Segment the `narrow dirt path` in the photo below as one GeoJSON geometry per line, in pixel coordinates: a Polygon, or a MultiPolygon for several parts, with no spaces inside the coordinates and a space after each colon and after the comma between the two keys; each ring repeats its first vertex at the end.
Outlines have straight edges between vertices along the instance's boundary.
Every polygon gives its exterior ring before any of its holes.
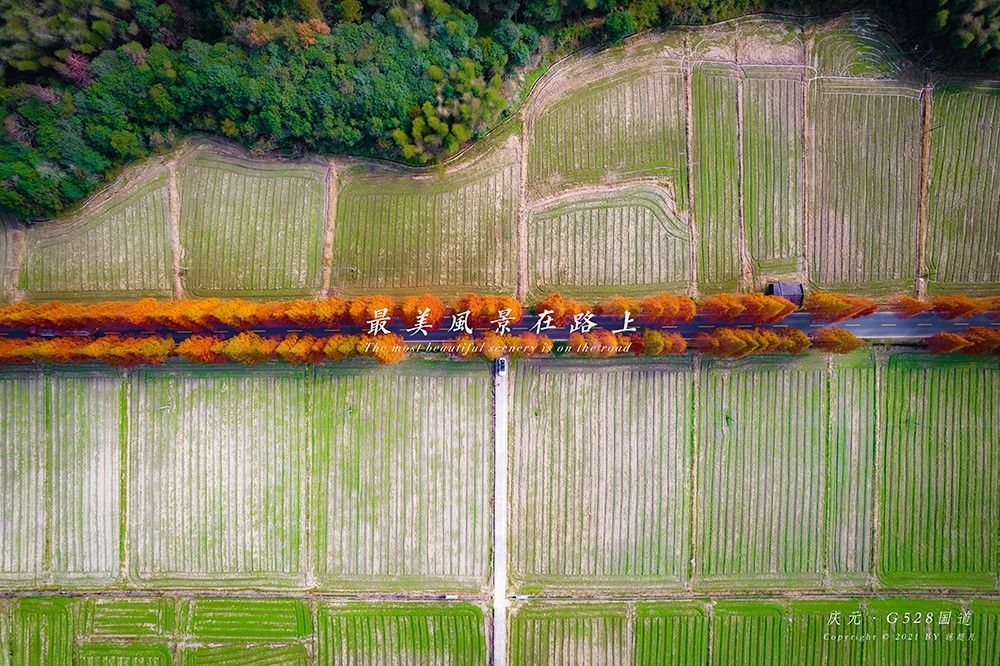
{"type": "Polygon", "coordinates": [[[10,268],[10,273],[7,277],[11,286],[11,297],[13,302],[18,302],[24,299],[23,291],[20,288],[20,274],[26,250],[27,239],[25,229],[16,222],[12,237],[13,243],[12,264],[10,268]]]}
{"type": "Polygon", "coordinates": [[[926,259],[926,249],[928,229],[929,183],[930,153],[930,136],[933,114],[932,93],[933,89],[929,73],[925,71],[924,85],[921,91],[921,101],[922,105],[921,120],[920,189],[918,208],[917,269],[915,284],[917,298],[925,298],[927,291],[928,269],[926,259]]]}
{"type": "Polygon", "coordinates": [[[737,68],[736,91],[737,159],[738,229],[738,248],[740,272],[740,291],[750,291],[753,285],[752,264],[748,244],[748,234],[744,204],[745,196],[744,143],[744,123],[743,110],[744,78],[742,69],[737,68]]]}
{"type": "Polygon", "coordinates": [[[686,63],[682,68],[685,93],[685,123],[686,145],[686,161],[688,181],[688,221],[691,241],[689,246],[690,252],[691,279],[689,287],[689,295],[695,299],[699,296],[699,269],[698,265],[699,247],[699,239],[696,222],[695,201],[694,155],[693,148],[694,141],[693,124],[692,75],[693,70],[690,63],[686,63]]]}
{"type": "Polygon", "coordinates": [[[184,294],[181,269],[183,250],[180,238],[180,204],[177,184],[176,161],[172,160],[167,163],[168,187],[169,222],[170,237],[173,254],[173,263],[172,270],[174,298],[182,298],[184,294]]]}
{"type": "MultiPolygon", "coordinates": [[[[806,69],[802,89],[803,126],[802,131],[802,148],[800,186],[802,205],[799,231],[801,244],[801,252],[798,263],[799,275],[799,281],[803,284],[809,284],[809,249],[811,245],[812,224],[811,217],[812,157],[811,153],[813,138],[810,126],[811,119],[809,113],[809,92],[811,81],[810,70],[806,69]]],[[[809,39],[804,38],[802,42],[803,48],[803,61],[809,68],[809,39]]]]}
{"type": "Polygon", "coordinates": [[[517,204],[517,265],[516,294],[519,300],[525,300],[529,289],[528,254],[528,218],[530,214],[527,198],[527,163],[529,148],[529,137],[533,128],[533,121],[531,112],[526,112],[517,151],[517,157],[519,169],[519,178],[517,204]]]}
{"type": "Polygon", "coordinates": [[[329,160],[326,182],[327,194],[327,207],[325,213],[324,240],[322,258],[322,277],[321,296],[332,296],[332,274],[333,246],[335,234],[337,199],[338,192],[337,183],[337,173],[335,160],[329,160]]]}

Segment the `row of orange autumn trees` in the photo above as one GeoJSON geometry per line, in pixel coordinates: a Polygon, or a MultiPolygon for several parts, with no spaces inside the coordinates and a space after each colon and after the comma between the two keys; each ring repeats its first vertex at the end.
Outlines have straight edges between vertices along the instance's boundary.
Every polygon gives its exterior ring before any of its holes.
{"type": "MultiPolygon", "coordinates": [[[[21,303],[0,308],[0,326],[23,331],[111,331],[102,337],[65,335],[53,338],[0,339],[0,363],[99,361],[119,367],[161,363],[172,357],[196,363],[258,363],[278,358],[294,364],[335,361],[354,356],[370,357],[382,363],[397,362],[406,356],[405,341],[398,335],[261,335],[248,331],[228,336],[210,332],[228,328],[333,328],[345,325],[363,326],[382,311],[412,327],[421,319],[432,329],[439,327],[447,314],[468,311],[471,327],[486,328],[504,312],[513,324],[523,319],[523,305],[509,296],[462,295],[449,306],[430,294],[396,301],[383,295],[357,298],[263,302],[211,299],[164,301],[109,302],[83,306],[56,302],[39,305],[21,303]],[[121,335],[113,332],[130,329],[196,332],[178,343],[170,335],[121,335]]],[[[798,308],[784,298],[756,293],[713,295],[696,302],[685,296],[659,294],[642,298],[612,297],[594,305],[552,294],[530,308],[537,316],[547,312],[556,326],[565,326],[584,313],[619,317],[631,312],[638,324],[669,326],[701,316],[704,320],[722,324],[737,321],[761,324],[779,322],[798,308]]],[[[601,356],[624,354],[655,356],[684,353],[688,343],[678,334],[649,328],[625,335],[596,327],[588,332],[573,332],[566,343],[555,343],[544,335],[528,332],[508,336],[487,331],[475,337],[464,333],[441,347],[457,357],[534,356],[555,353],[601,356]]],[[[846,353],[861,348],[866,343],[843,328],[823,328],[809,336],[791,327],[779,330],[722,327],[695,335],[691,345],[704,353],[730,358],[769,353],[802,353],[811,347],[829,352],[846,353]]],[[[999,298],[940,297],[924,301],[904,296],[889,300],[888,308],[904,318],[929,311],[945,318],[1000,314],[999,298]]],[[[819,321],[834,322],[870,314],[879,308],[873,301],[856,296],[822,292],[808,296],[803,308],[819,321]]],[[[942,333],[927,339],[931,352],[1000,353],[1000,331],[977,327],[960,334],[942,333]]]]}
{"type": "MultiPolygon", "coordinates": [[[[119,331],[123,330],[196,331],[263,328],[335,328],[348,325],[363,326],[381,310],[413,327],[422,312],[432,331],[443,323],[447,314],[468,311],[472,327],[487,327],[506,309],[511,322],[520,322],[526,310],[518,300],[508,296],[463,295],[449,304],[430,294],[399,299],[378,295],[347,299],[332,299],[255,302],[238,299],[187,299],[164,301],[149,299],[127,302],[113,301],[90,304],[76,304],[54,301],[42,304],[23,302],[0,307],[0,327],[19,330],[72,331],[119,331]]],[[[548,310],[558,326],[567,325],[575,315],[590,311],[596,315],[621,316],[627,311],[645,325],[670,325],[692,320],[696,315],[715,323],[742,321],[758,324],[779,322],[799,308],[785,298],[757,293],[711,295],[696,302],[689,297],[664,293],[640,298],[612,297],[594,304],[567,299],[556,293],[545,297],[528,309],[538,313],[548,310]]],[[[905,318],[928,311],[948,319],[1000,313],[1000,297],[976,298],[964,296],[944,296],[923,300],[900,295],[889,300],[881,309],[892,311],[905,318]]],[[[881,307],[865,297],[819,291],[806,297],[802,308],[818,321],[831,323],[871,314],[881,307]]]]}

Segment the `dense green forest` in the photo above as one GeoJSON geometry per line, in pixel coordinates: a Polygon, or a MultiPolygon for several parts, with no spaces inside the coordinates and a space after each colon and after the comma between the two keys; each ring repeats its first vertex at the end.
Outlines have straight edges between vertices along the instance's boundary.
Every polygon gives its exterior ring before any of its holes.
{"type": "Polygon", "coordinates": [[[256,151],[338,152],[426,163],[451,154],[499,121],[546,58],[587,43],[620,40],[630,33],[650,27],[711,22],[765,9],[805,13],[863,6],[882,12],[919,51],[948,65],[997,70],[1000,59],[1000,0],[886,0],[879,2],[810,3],[805,0],[456,0],[450,4],[442,0],[193,0],[0,0],[0,102],[3,108],[3,132],[0,137],[0,207],[28,218],[49,217],[83,198],[122,165],[170,145],[188,131],[204,131],[226,136],[256,151]]]}

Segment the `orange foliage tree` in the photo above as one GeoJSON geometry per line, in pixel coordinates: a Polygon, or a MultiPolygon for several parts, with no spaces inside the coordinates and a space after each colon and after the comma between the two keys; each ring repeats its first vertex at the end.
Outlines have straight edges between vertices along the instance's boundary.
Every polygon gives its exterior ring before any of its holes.
{"type": "Polygon", "coordinates": [[[475,355],[477,350],[477,342],[470,334],[462,333],[456,337],[452,345],[447,347],[448,351],[463,359],[468,359],[475,355]]]}
{"type": "Polygon", "coordinates": [[[334,334],[323,339],[323,345],[322,350],[326,359],[336,362],[354,356],[358,353],[356,336],[338,334],[334,334]]]}
{"type": "Polygon", "coordinates": [[[244,332],[232,337],[221,341],[216,349],[219,353],[236,362],[244,364],[258,364],[274,358],[279,339],[271,337],[264,337],[252,332],[244,332]]]}
{"type": "Polygon", "coordinates": [[[102,362],[114,367],[133,367],[144,364],[161,364],[169,358],[175,347],[175,342],[172,337],[162,336],[130,336],[108,335],[94,340],[79,350],[80,355],[102,362]]]}
{"type": "Polygon", "coordinates": [[[745,309],[740,299],[738,294],[726,294],[724,293],[705,297],[698,302],[697,309],[698,314],[707,320],[716,322],[723,321],[732,321],[741,315],[745,309]]]}
{"type": "Polygon", "coordinates": [[[850,353],[866,346],[866,342],[849,331],[842,328],[823,328],[813,333],[810,337],[813,346],[822,351],[833,353],[850,353]]]}
{"type": "Polygon", "coordinates": [[[208,364],[225,363],[230,359],[218,352],[218,346],[222,343],[219,338],[207,335],[192,335],[178,344],[175,350],[176,355],[192,363],[201,364],[208,364]]]}
{"type": "Polygon", "coordinates": [[[386,311],[385,315],[390,317],[394,315],[395,307],[395,302],[391,297],[375,295],[377,296],[367,296],[356,298],[351,300],[348,307],[348,315],[351,322],[356,325],[362,327],[368,327],[367,322],[376,318],[377,311],[382,310],[386,311]]]}
{"type": "Polygon", "coordinates": [[[644,329],[641,335],[640,349],[642,354],[649,356],[659,356],[673,354],[680,354],[685,352],[687,348],[687,343],[681,335],[673,332],[669,333],[652,329],[644,329]]]}
{"type": "Polygon", "coordinates": [[[324,350],[326,339],[308,335],[288,334],[280,341],[275,350],[276,354],[287,362],[294,364],[303,364],[318,363],[325,358],[324,350]]]}
{"type": "Polygon", "coordinates": [[[394,334],[382,334],[376,336],[362,335],[357,338],[357,351],[359,355],[371,357],[382,364],[393,364],[404,360],[406,356],[405,342],[401,336],[394,334]]]}
{"type": "Polygon", "coordinates": [[[925,343],[929,351],[936,354],[947,353],[980,354],[990,354],[995,355],[1000,354],[1000,330],[986,327],[973,327],[961,333],[940,332],[926,339],[925,343]]]}
{"type": "Polygon", "coordinates": [[[925,344],[930,352],[936,354],[957,352],[966,348],[968,343],[962,334],[946,332],[939,332],[930,337],[925,340],[925,344]]]}
{"type": "Polygon", "coordinates": [[[784,353],[795,354],[805,352],[810,347],[810,340],[803,332],[792,328],[785,328],[776,330],[758,329],[719,328],[711,332],[697,333],[693,341],[694,346],[701,352],[726,358],[742,358],[753,354],[784,353]]]}
{"type": "Polygon", "coordinates": [[[919,299],[906,295],[900,295],[889,298],[889,310],[896,313],[899,318],[905,319],[910,318],[932,309],[933,305],[928,301],[919,299]]]}
{"type": "Polygon", "coordinates": [[[625,312],[628,311],[632,317],[638,317],[641,311],[641,304],[639,300],[634,298],[619,296],[613,296],[604,300],[597,304],[595,310],[596,314],[619,317],[623,317],[625,312]]]}
{"type": "Polygon", "coordinates": [[[610,357],[622,352],[626,349],[630,349],[632,340],[628,336],[618,335],[606,329],[596,328],[587,333],[575,332],[570,335],[567,342],[570,352],[579,355],[597,357],[610,357]]]}
{"type": "Polygon", "coordinates": [[[55,363],[81,362],[88,359],[80,352],[93,338],[77,337],[57,337],[55,338],[29,338],[23,341],[24,345],[16,352],[18,356],[32,362],[55,363]]]}
{"type": "Polygon", "coordinates": [[[781,320],[797,310],[797,306],[783,297],[756,292],[745,294],[720,294],[706,297],[698,303],[698,313],[708,320],[718,322],[730,322],[742,316],[755,323],[773,323],[781,320]]]}
{"type": "Polygon", "coordinates": [[[745,309],[744,314],[751,321],[759,324],[779,322],[798,309],[796,305],[784,297],[757,292],[748,294],[741,294],[740,299],[745,309]]]}
{"type": "Polygon", "coordinates": [[[803,305],[804,309],[812,315],[815,320],[831,323],[867,315],[876,311],[877,307],[875,302],[863,297],[829,292],[815,292],[805,297],[803,305]]]}
{"type": "Polygon", "coordinates": [[[990,307],[989,299],[980,299],[957,295],[935,297],[930,299],[933,312],[943,318],[948,320],[972,317],[987,312],[990,307]]]}
{"type": "Polygon", "coordinates": [[[534,311],[537,315],[544,311],[548,310],[552,312],[553,323],[558,326],[564,326],[569,324],[573,319],[575,315],[594,310],[592,305],[564,298],[564,297],[557,293],[553,293],[548,295],[536,303],[534,307],[534,311]]]}
{"type": "Polygon", "coordinates": [[[686,296],[662,293],[642,298],[639,303],[640,311],[640,322],[668,326],[683,322],[690,321],[695,316],[697,309],[693,300],[686,296]]]}
{"type": "Polygon", "coordinates": [[[537,334],[530,332],[523,332],[519,335],[515,337],[517,349],[517,355],[528,357],[551,354],[554,345],[553,341],[547,336],[537,334]]]}
{"type": "Polygon", "coordinates": [[[470,311],[470,325],[474,327],[490,327],[493,321],[498,320],[500,311],[509,310],[508,318],[513,324],[521,321],[523,314],[523,308],[518,300],[509,296],[486,296],[471,294],[467,294],[458,298],[453,304],[454,312],[470,311]]]}
{"type": "Polygon", "coordinates": [[[481,337],[479,341],[482,348],[482,353],[484,357],[490,360],[495,360],[506,354],[506,342],[505,337],[491,331],[486,331],[481,337]]]}
{"type": "Polygon", "coordinates": [[[440,325],[446,315],[446,306],[439,298],[430,294],[407,297],[401,303],[399,309],[401,315],[406,326],[411,327],[416,326],[420,313],[426,313],[425,323],[429,325],[429,330],[434,330],[440,325]]]}

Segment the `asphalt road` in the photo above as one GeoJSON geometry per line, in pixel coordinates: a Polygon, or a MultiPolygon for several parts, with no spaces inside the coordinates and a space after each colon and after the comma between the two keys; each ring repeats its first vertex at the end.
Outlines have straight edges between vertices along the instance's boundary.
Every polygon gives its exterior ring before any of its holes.
{"type": "MultiPolygon", "coordinates": [[[[991,321],[986,315],[965,319],[947,320],[935,315],[926,313],[907,319],[901,319],[891,312],[878,312],[867,316],[832,324],[815,323],[807,313],[797,311],[776,324],[757,325],[743,320],[722,324],[707,322],[699,317],[689,321],[662,329],[679,333],[689,341],[695,334],[721,327],[752,328],[756,327],[776,329],[787,327],[796,328],[807,333],[826,327],[843,327],[862,338],[904,342],[930,336],[941,331],[960,332],[974,326],[1000,327],[1000,321],[991,321]]],[[[454,339],[458,334],[443,327],[423,335],[415,332],[407,332],[404,324],[390,320],[386,326],[387,331],[400,334],[407,342],[442,342],[454,339]]],[[[316,329],[260,328],[250,329],[262,335],[284,335],[288,333],[297,333],[325,336],[334,333],[365,333],[368,331],[352,325],[333,329],[322,328],[316,329]]],[[[171,334],[177,339],[183,339],[195,333],[191,331],[150,331],[142,329],[113,331],[124,334],[171,334]]],[[[525,315],[520,323],[510,325],[510,333],[517,333],[535,330],[537,319],[534,315],[525,315]]],[[[623,319],[615,317],[594,316],[593,320],[598,326],[611,330],[622,329],[623,319]]],[[[0,330],[0,337],[24,338],[33,335],[56,335],[52,332],[15,330],[0,330]]],[[[553,340],[565,341],[570,333],[568,326],[540,331],[553,340]]],[[[216,332],[227,334],[240,333],[239,329],[221,328],[216,332]]],[[[102,331],[81,331],[61,334],[85,335],[102,331]]],[[[496,328],[491,327],[473,329],[476,335],[496,328]]],[[[450,318],[446,318],[445,325],[450,324],[450,318]]],[[[632,326],[643,328],[633,322],[632,326]]]]}

